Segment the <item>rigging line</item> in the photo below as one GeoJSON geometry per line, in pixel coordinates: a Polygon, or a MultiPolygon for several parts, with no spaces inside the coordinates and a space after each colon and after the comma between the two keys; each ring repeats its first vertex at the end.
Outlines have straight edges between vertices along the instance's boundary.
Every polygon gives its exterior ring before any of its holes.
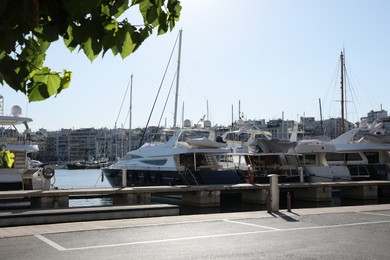
{"type": "Polygon", "coordinates": [[[331,79],[329,83],[328,90],[325,96],[325,98],[322,102],[323,106],[323,108],[327,108],[329,109],[327,114],[329,115],[331,114],[332,106],[332,100],[329,101],[328,98],[331,99],[335,96],[335,93],[337,81],[336,78],[338,78],[339,69],[340,65],[339,66],[340,62],[339,60],[333,72],[333,76],[331,79]],[[331,90],[333,90],[331,98],[330,96],[329,98],[331,90]],[[329,106],[327,105],[330,104],[329,106]]]}
{"type": "Polygon", "coordinates": [[[121,113],[121,112],[125,99],[126,98],[129,87],[131,80],[129,80],[125,93],[123,97],[123,98],[120,108],[117,118],[115,122],[115,128],[116,128],[119,117],[121,113]]]}
{"type": "Polygon", "coordinates": [[[367,110],[370,110],[370,107],[375,107],[378,103],[372,94],[373,93],[364,83],[358,76],[359,74],[355,72],[353,67],[349,65],[349,69],[352,73],[350,78],[354,81],[355,86],[357,86],[360,88],[356,88],[360,93],[358,94],[363,95],[360,99],[366,101],[361,107],[361,109],[367,110]],[[367,109],[367,105],[369,106],[368,109],[367,109]],[[368,101],[368,105],[367,103],[368,101]]]}
{"type": "MultiPolygon", "coordinates": [[[[354,120],[359,120],[359,115],[357,105],[361,108],[362,108],[362,106],[359,100],[358,95],[358,94],[353,87],[353,83],[352,82],[351,77],[349,77],[347,70],[346,72],[347,88],[349,91],[349,95],[350,101],[346,100],[346,102],[350,102],[353,104],[354,112],[356,115],[357,119],[354,120]]],[[[351,112],[348,113],[352,114],[351,112]]]]}
{"type": "Polygon", "coordinates": [[[125,120],[123,124],[124,125],[128,124],[127,123],[127,119],[129,118],[130,111],[129,109],[126,115],[125,120]]]}
{"type": "Polygon", "coordinates": [[[144,130],[140,141],[139,146],[140,147],[143,141],[145,133],[150,121],[156,103],[164,81],[168,68],[174,52],[175,48],[176,45],[180,35],[179,33],[175,41],[171,54],[166,67],[164,74],[159,87],[157,94],[155,99],[150,113],[149,116],[147,123],[144,130]]]}
{"type": "Polygon", "coordinates": [[[168,93],[167,96],[164,106],[163,110],[158,123],[157,128],[161,127],[160,126],[160,125],[163,115],[164,114],[167,103],[168,102],[171,91],[174,84],[177,73],[177,70],[174,75],[173,80],[172,82],[168,93]]]}

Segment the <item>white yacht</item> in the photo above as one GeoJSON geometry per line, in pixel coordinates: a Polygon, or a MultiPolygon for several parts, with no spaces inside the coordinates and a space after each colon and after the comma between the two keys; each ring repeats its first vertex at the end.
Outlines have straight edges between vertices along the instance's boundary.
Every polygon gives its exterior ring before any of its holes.
{"type": "Polygon", "coordinates": [[[328,142],[316,140],[306,140],[300,141],[294,149],[298,153],[303,154],[303,165],[306,173],[309,177],[311,182],[323,181],[354,180],[367,180],[372,179],[389,180],[390,152],[390,143],[372,143],[362,139],[359,142],[354,140],[355,135],[359,132],[358,128],[350,130],[334,140],[328,142]]]}
{"type": "MultiPolygon", "coordinates": [[[[102,170],[109,183],[114,187],[122,187],[122,174],[126,171],[127,181],[126,186],[179,185],[234,184],[243,182],[236,170],[225,169],[218,163],[217,156],[229,152],[225,144],[217,142],[214,130],[207,124],[205,128],[191,128],[187,125],[181,129],[177,129],[167,142],[159,142],[147,143],[138,149],[129,152],[121,159],[117,162],[102,170]]],[[[166,139],[167,135],[162,134],[166,139]]]]}
{"type": "MultiPolygon", "coordinates": [[[[299,170],[300,164],[300,154],[296,153],[290,150],[297,144],[292,139],[296,137],[293,135],[291,140],[280,140],[272,138],[272,134],[268,131],[257,129],[248,129],[242,128],[238,130],[226,132],[221,137],[231,151],[229,154],[220,157],[220,164],[227,169],[235,169],[239,172],[240,176],[244,176],[249,182],[262,183],[269,181],[268,174],[278,174],[280,182],[293,182],[302,181],[299,170]]],[[[297,127],[294,127],[295,133],[297,127]]]]}
{"type": "MultiPolygon", "coordinates": [[[[13,106],[11,110],[11,115],[9,116],[0,115],[0,190],[5,191],[5,190],[36,189],[50,189],[50,181],[54,174],[54,168],[49,166],[42,168],[32,168],[29,161],[28,154],[39,151],[38,146],[30,139],[30,130],[27,123],[33,122],[31,118],[21,117],[22,109],[18,106],[13,106]],[[24,125],[25,129],[22,133],[18,132],[17,126],[24,125]]],[[[3,107],[3,98],[0,96],[1,107],[3,107]]]]}

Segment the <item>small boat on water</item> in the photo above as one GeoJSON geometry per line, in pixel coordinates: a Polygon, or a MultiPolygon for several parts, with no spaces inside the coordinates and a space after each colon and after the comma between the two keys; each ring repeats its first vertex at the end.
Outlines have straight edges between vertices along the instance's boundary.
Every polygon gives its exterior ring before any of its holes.
{"type": "Polygon", "coordinates": [[[67,168],[71,170],[76,169],[98,169],[109,166],[107,161],[73,161],[75,162],[71,162],[67,163],[67,168]]]}
{"type": "MultiPolygon", "coordinates": [[[[37,167],[32,167],[28,155],[39,150],[38,145],[31,140],[30,130],[28,124],[33,121],[31,118],[21,117],[22,109],[18,106],[13,106],[11,110],[11,115],[8,116],[0,115],[0,188],[1,191],[10,190],[34,190],[48,190],[51,186],[51,179],[54,175],[54,167],[49,166],[37,167]],[[21,133],[17,130],[16,126],[23,125],[25,126],[25,130],[21,133]]],[[[3,98],[0,94],[0,104],[3,108],[3,98]]]]}

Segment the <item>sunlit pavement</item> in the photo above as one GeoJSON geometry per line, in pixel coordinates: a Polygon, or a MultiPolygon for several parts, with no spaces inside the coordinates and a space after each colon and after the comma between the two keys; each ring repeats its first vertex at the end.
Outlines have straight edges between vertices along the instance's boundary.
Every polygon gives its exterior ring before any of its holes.
{"type": "Polygon", "coordinates": [[[3,259],[18,259],[26,257],[32,259],[52,259],[54,254],[61,259],[89,259],[93,258],[108,259],[223,259],[281,259],[285,258],[294,259],[386,259],[390,253],[390,243],[388,236],[390,229],[390,203],[379,205],[300,209],[293,209],[291,213],[284,210],[271,214],[264,211],[218,214],[196,215],[84,222],[29,226],[0,228],[0,247],[3,259]]]}

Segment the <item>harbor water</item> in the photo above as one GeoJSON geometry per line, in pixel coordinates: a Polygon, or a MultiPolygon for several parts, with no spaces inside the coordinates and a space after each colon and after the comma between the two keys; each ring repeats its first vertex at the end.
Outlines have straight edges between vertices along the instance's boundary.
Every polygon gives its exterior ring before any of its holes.
{"type": "MultiPolygon", "coordinates": [[[[55,188],[60,189],[82,189],[105,188],[109,188],[111,187],[107,180],[103,178],[102,173],[100,169],[77,169],[73,170],[65,169],[56,169],[54,178],[52,184],[55,188]]],[[[87,199],[70,199],[69,204],[70,208],[71,207],[98,206],[111,205],[113,201],[109,198],[91,198],[87,199]]]]}
{"type": "Polygon", "coordinates": [[[77,169],[73,170],[63,169],[55,169],[55,177],[53,183],[53,185],[59,189],[71,189],[98,188],[102,188],[111,187],[106,179],[102,177],[102,173],[100,169],[81,169],[77,170],[77,169]]]}
{"type": "MultiPolygon", "coordinates": [[[[56,169],[53,186],[59,189],[82,189],[105,188],[112,188],[108,182],[102,175],[102,171],[99,169],[82,169],[78,170],[56,169]]],[[[177,196],[152,197],[152,202],[173,204],[180,205],[180,214],[197,214],[216,213],[235,212],[246,211],[267,210],[266,205],[260,205],[241,202],[241,198],[235,194],[229,194],[221,196],[221,207],[203,208],[199,208],[181,205],[181,199],[177,196]]],[[[326,202],[313,202],[292,200],[292,208],[303,208],[326,207],[364,205],[390,203],[390,198],[383,198],[376,200],[374,200],[341,199],[337,194],[333,196],[332,201],[326,202]]],[[[70,199],[69,204],[70,207],[103,206],[113,205],[111,198],[84,198],[82,199],[70,199]]],[[[280,197],[280,208],[282,209],[287,207],[287,198],[286,193],[281,192],[280,197]]]]}

